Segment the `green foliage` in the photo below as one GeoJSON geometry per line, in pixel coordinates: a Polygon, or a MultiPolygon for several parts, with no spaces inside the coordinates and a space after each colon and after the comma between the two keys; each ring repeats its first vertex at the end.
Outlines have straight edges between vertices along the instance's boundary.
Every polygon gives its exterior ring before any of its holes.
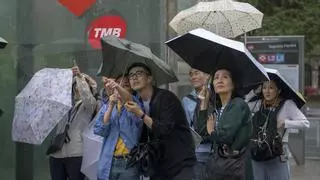
{"type": "Polygon", "coordinates": [[[307,55],[311,55],[315,52],[315,48],[320,45],[320,34],[318,31],[320,28],[320,1],[316,0],[242,0],[242,2],[247,2],[251,4],[264,13],[264,17],[263,24],[262,28],[254,31],[249,34],[252,35],[305,35],[305,51],[307,55]]]}

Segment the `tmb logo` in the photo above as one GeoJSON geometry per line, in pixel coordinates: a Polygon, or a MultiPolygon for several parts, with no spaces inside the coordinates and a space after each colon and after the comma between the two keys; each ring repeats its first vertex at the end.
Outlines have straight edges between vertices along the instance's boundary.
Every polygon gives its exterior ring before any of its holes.
{"type": "Polygon", "coordinates": [[[117,16],[111,15],[109,16],[102,16],[98,18],[91,22],[91,23],[87,29],[88,36],[88,40],[90,44],[93,48],[101,49],[101,38],[105,36],[112,35],[116,36],[120,38],[124,38],[126,34],[126,26],[127,26],[125,21],[121,16],[117,16]]]}

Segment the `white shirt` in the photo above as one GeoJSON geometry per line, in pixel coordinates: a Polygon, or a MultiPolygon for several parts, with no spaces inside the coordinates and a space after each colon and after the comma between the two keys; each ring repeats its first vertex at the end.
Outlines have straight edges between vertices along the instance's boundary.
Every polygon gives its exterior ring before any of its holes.
{"type": "Polygon", "coordinates": [[[146,100],[148,101],[143,101],[144,109],[146,114],[150,115],[149,112],[150,114],[149,110],[150,112],[150,100],[146,100]]]}

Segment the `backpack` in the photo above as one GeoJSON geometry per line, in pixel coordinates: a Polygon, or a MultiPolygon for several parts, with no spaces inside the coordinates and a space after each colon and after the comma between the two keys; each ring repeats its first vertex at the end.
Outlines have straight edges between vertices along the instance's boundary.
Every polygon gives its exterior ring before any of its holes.
{"type": "Polygon", "coordinates": [[[270,109],[266,109],[262,104],[258,112],[255,113],[252,119],[253,127],[253,136],[250,142],[250,150],[252,159],[256,161],[266,161],[277,157],[284,154],[283,145],[282,140],[286,130],[284,129],[282,133],[278,132],[277,125],[277,118],[278,114],[282,107],[285,101],[281,101],[278,107],[270,109]]]}

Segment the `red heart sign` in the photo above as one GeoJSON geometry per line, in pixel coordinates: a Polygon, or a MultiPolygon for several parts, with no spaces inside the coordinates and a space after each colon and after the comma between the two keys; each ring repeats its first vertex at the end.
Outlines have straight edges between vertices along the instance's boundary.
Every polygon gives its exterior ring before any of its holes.
{"type": "Polygon", "coordinates": [[[59,3],[66,7],[70,12],[77,16],[80,16],[92,6],[96,1],[97,0],[59,0],[59,3]]]}
{"type": "Polygon", "coordinates": [[[91,22],[91,23],[87,29],[88,39],[89,42],[92,47],[97,49],[101,49],[101,38],[105,36],[112,35],[116,36],[120,38],[124,38],[126,34],[126,30],[127,26],[126,22],[121,16],[111,15],[109,16],[102,16],[98,18],[91,22]]]}

